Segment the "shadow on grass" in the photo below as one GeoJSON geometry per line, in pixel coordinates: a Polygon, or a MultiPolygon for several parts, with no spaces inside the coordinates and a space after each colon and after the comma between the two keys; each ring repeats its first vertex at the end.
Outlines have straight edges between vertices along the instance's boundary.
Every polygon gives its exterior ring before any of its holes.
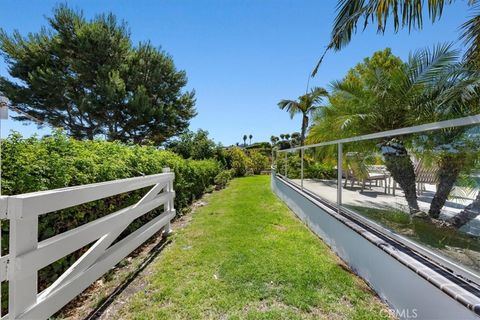
{"type": "Polygon", "coordinates": [[[156,245],[150,251],[139,267],[121,283],[117,287],[114,291],[103,300],[89,315],[84,318],[86,320],[94,320],[99,319],[108,308],[123,291],[128,287],[147,266],[156,258],[171,241],[168,237],[163,237],[161,241],[156,245]]]}

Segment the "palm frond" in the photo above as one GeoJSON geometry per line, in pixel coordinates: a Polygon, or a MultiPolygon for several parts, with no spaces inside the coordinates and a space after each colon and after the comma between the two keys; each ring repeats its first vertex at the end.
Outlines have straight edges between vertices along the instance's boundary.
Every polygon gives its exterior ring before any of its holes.
{"type": "Polygon", "coordinates": [[[279,102],[278,105],[280,109],[285,110],[288,112],[289,112],[291,118],[293,118],[294,117],[296,113],[302,112],[301,107],[299,102],[293,100],[289,100],[285,99],[279,102]]]}
{"type": "MultiPolygon", "coordinates": [[[[337,15],[334,22],[332,35],[331,46],[337,50],[340,49],[350,42],[353,33],[355,33],[358,22],[362,17],[364,21],[363,26],[364,30],[370,22],[377,22],[377,31],[381,33],[385,33],[388,18],[393,18],[393,26],[395,33],[401,28],[408,27],[409,31],[416,29],[421,29],[423,25],[423,20],[424,0],[371,0],[367,1],[363,0],[339,0],[337,6],[337,15]]],[[[427,0],[429,18],[433,23],[442,16],[445,5],[453,2],[455,0],[427,0]]]]}
{"type": "Polygon", "coordinates": [[[462,32],[461,37],[467,49],[464,56],[465,60],[470,64],[478,68],[480,65],[480,5],[475,5],[473,9],[474,13],[461,27],[462,32]]]}
{"type": "Polygon", "coordinates": [[[442,76],[448,69],[448,68],[458,60],[459,52],[458,50],[454,50],[451,43],[447,43],[443,44],[439,44],[433,47],[433,49],[426,48],[418,50],[409,56],[407,64],[410,84],[412,86],[420,84],[428,84],[442,76]]]}

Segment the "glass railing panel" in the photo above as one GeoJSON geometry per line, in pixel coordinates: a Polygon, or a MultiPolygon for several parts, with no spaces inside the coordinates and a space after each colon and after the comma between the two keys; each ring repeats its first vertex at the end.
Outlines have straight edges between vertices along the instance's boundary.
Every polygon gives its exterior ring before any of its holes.
{"type": "Polygon", "coordinates": [[[480,275],[480,157],[480,142],[479,127],[470,127],[451,128],[395,137],[348,143],[343,145],[343,165],[344,171],[342,197],[344,206],[396,233],[480,275]]]}
{"type": "Polygon", "coordinates": [[[304,161],[303,188],[332,203],[337,203],[337,146],[335,145],[321,147],[310,148],[304,149],[304,161]]]}

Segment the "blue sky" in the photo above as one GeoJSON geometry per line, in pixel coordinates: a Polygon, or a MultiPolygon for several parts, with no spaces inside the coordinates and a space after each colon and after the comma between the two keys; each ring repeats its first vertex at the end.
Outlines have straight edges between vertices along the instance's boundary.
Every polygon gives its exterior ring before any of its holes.
{"type": "MultiPolygon", "coordinates": [[[[178,68],[186,70],[189,80],[188,88],[196,89],[198,115],[191,122],[191,130],[202,128],[208,130],[215,140],[226,145],[241,141],[242,134],[253,134],[253,141],[268,141],[270,136],[299,130],[301,119],[297,117],[291,120],[287,113],[278,109],[277,102],[283,98],[295,98],[304,93],[308,75],[328,41],[335,13],[336,0],[171,0],[165,1],[84,0],[67,2],[71,7],[83,10],[88,18],[98,13],[111,12],[128,23],[133,42],[150,41],[172,55],[178,68]]],[[[469,16],[466,1],[458,1],[452,5],[448,6],[442,19],[433,25],[427,19],[423,31],[392,33],[391,29],[384,35],[377,35],[373,27],[357,34],[348,47],[339,52],[328,54],[316,78],[311,81],[311,86],[327,86],[333,80],[342,78],[348,69],[377,50],[390,47],[396,55],[406,59],[410,51],[442,42],[453,42],[458,39],[460,25],[469,16]]],[[[45,16],[50,16],[53,8],[59,1],[37,0],[0,0],[0,27],[9,32],[17,29],[23,34],[38,31],[45,23],[45,16]]],[[[40,130],[34,125],[24,125],[12,120],[2,121],[2,138],[12,129],[19,131],[25,135],[47,133],[46,129],[40,130]]],[[[9,75],[2,58],[0,64],[0,75],[9,75]]]]}

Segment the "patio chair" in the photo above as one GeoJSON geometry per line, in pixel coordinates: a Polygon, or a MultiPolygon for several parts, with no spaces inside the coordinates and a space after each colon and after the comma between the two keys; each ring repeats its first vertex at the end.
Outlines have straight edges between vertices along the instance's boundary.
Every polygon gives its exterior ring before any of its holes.
{"type": "Polygon", "coordinates": [[[384,192],[387,193],[387,180],[389,176],[388,172],[384,166],[372,165],[366,165],[361,158],[357,155],[352,155],[348,161],[347,159],[345,174],[345,183],[344,187],[346,187],[349,179],[350,181],[352,189],[356,181],[361,187],[361,191],[363,192],[365,188],[366,182],[369,182],[370,189],[372,185],[372,181],[375,181],[376,186],[378,186],[378,182],[381,181],[384,187],[384,192]]]}
{"type": "Polygon", "coordinates": [[[417,192],[420,196],[425,189],[425,184],[437,185],[439,181],[438,178],[438,173],[439,169],[436,165],[432,165],[426,166],[422,160],[414,161],[415,180],[417,187],[417,192]]]}

